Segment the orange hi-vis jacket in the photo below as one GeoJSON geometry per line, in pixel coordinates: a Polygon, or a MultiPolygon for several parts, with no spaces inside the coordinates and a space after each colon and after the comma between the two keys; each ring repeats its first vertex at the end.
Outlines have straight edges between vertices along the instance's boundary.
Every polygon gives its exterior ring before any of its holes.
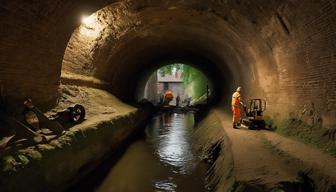
{"type": "Polygon", "coordinates": [[[233,118],[233,122],[238,122],[241,118],[241,109],[240,111],[241,105],[241,96],[239,92],[235,92],[232,96],[232,106],[233,118]]]}
{"type": "Polygon", "coordinates": [[[166,91],[164,96],[164,100],[166,104],[167,104],[172,101],[174,97],[173,92],[169,91],[166,91]]]}
{"type": "Polygon", "coordinates": [[[241,103],[241,96],[239,92],[235,92],[232,96],[232,107],[240,107],[241,103]]]}
{"type": "Polygon", "coordinates": [[[165,94],[165,98],[169,100],[172,100],[174,97],[172,92],[170,91],[166,91],[165,94]]]}

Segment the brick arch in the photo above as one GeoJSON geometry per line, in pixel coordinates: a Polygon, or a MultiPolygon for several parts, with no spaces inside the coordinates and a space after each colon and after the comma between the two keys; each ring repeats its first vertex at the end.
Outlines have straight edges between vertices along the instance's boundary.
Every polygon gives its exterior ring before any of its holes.
{"type": "Polygon", "coordinates": [[[40,1],[33,3],[20,0],[2,1],[0,7],[2,15],[0,19],[0,46],[1,50],[0,65],[1,81],[8,99],[13,100],[29,96],[45,107],[52,105],[57,98],[57,91],[59,84],[64,53],[70,38],[74,31],[80,24],[81,15],[94,13],[110,4],[120,6],[120,10],[113,16],[120,19],[124,12],[128,14],[138,22],[128,26],[115,28],[121,33],[117,34],[116,39],[111,38],[107,41],[110,46],[114,41],[113,47],[104,50],[110,53],[108,57],[100,57],[98,53],[93,50],[98,62],[97,71],[91,74],[111,82],[116,94],[124,95],[123,91],[117,84],[117,80],[125,80],[123,74],[130,70],[134,72],[142,63],[137,62],[134,58],[144,58],[141,54],[147,55],[146,60],[152,60],[150,48],[155,52],[157,47],[155,43],[165,42],[167,47],[181,44],[175,43],[173,37],[181,37],[188,42],[192,41],[189,47],[200,48],[203,55],[208,57],[215,58],[218,67],[225,66],[231,71],[223,70],[232,74],[235,84],[242,83],[249,87],[248,94],[265,97],[271,104],[270,109],[280,109],[279,113],[284,116],[302,106],[302,101],[315,103],[319,108],[320,114],[330,120],[334,120],[335,116],[335,40],[334,36],[335,28],[335,4],[332,0],[324,1],[273,1],[265,3],[264,1],[219,1],[215,0],[206,2],[194,0],[190,1],[171,1],[157,0],[141,1],[137,0],[125,1],[105,1],[101,0],[95,1],[64,0],[40,1]],[[143,52],[139,51],[135,54],[131,54],[133,45],[144,41],[151,41],[140,46],[143,52]],[[170,45],[155,35],[162,33],[166,37],[170,37],[170,45]],[[166,33],[170,31],[175,32],[176,36],[166,33]],[[131,65],[123,65],[126,63],[134,63],[131,65]]]}

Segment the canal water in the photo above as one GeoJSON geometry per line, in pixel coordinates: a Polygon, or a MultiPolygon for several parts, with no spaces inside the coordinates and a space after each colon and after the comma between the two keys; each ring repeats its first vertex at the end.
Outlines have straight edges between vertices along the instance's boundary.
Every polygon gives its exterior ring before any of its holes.
{"type": "Polygon", "coordinates": [[[192,149],[191,137],[194,130],[194,118],[192,113],[181,114],[171,113],[164,113],[154,117],[151,122],[147,125],[144,136],[139,138],[130,145],[121,157],[111,168],[99,187],[95,190],[99,192],[149,192],[153,191],[158,192],[172,192],[176,191],[187,192],[200,192],[206,191],[205,186],[205,177],[206,171],[205,166],[194,153],[192,149]]]}

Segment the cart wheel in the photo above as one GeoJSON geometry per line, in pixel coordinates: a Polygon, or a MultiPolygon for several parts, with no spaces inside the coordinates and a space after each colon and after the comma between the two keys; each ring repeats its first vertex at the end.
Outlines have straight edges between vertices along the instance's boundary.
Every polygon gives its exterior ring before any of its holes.
{"type": "Polygon", "coordinates": [[[81,105],[77,104],[73,107],[69,108],[70,112],[69,117],[71,122],[76,123],[80,123],[84,120],[86,112],[85,113],[85,108],[81,105]]]}

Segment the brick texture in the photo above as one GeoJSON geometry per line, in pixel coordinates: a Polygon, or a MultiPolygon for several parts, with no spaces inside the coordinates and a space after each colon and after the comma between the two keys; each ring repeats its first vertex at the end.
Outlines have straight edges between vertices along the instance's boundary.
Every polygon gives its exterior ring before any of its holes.
{"type": "Polygon", "coordinates": [[[327,126],[335,125],[336,113],[336,4],[333,0],[243,0],[239,1],[235,0],[192,0],[188,1],[178,0],[130,0],[110,1],[48,0],[44,1],[2,0],[0,6],[0,78],[8,100],[16,100],[29,95],[46,107],[55,103],[61,74],[63,72],[92,76],[110,82],[114,94],[127,100],[132,100],[132,90],[136,90],[136,81],[141,74],[148,74],[157,68],[160,63],[169,60],[190,62],[210,76],[216,76],[215,86],[221,91],[224,102],[228,102],[231,93],[236,86],[241,85],[245,88],[245,98],[254,97],[266,98],[269,104],[268,116],[286,118],[294,114],[299,114],[307,110],[314,110],[314,114],[327,126]],[[99,26],[99,30],[93,30],[80,24],[80,19],[83,14],[92,14],[99,26]]]}

